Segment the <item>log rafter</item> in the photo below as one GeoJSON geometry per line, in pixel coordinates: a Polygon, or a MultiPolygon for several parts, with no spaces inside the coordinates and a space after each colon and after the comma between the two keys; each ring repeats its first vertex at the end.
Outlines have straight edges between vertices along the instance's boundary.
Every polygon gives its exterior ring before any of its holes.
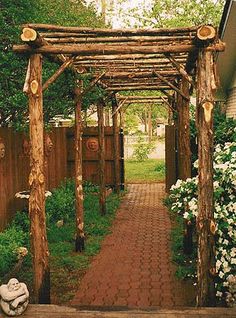
{"type": "MultiPolygon", "coordinates": [[[[94,86],[94,81],[108,91],[131,90],[146,89],[150,85],[150,90],[157,89],[157,90],[170,89],[179,92],[179,89],[174,82],[179,82],[179,77],[184,77],[193,85],[193,78],[188,74],[188,69],[192,70],[192,65],[196,59],[198,49],[205,45],[205,50],[210,51],[220,51],[224,49],[224,44],[216,38],[216,33],[213,27],[209,26],[175,28],[171,29],[167,28],[153,29],[102,29],[78,27],[68,27],[46,24],[27,24],[22,26],[22,32],[21,39],[26,44],[13,46],[14,52],[21,52],[40,53],[51,56],[56,56],[63,64],[55,75],[56,79],[69,60],[73,58],[72,63],[68,66],[78,73],[92,74],[92,86],[94,86]],[[100,73],[107,72],[100,78],[100,73]]],[[[47,88],[48,81],[46,82],[43,89],[47,88]]],[[[49,81],[55,81],[53,77],[49,81]]]]}

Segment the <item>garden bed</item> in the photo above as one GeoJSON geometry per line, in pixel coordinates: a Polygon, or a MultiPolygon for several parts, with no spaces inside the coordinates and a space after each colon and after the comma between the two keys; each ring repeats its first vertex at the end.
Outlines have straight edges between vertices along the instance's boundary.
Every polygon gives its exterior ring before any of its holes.
{"type": "MultiPolygon", "coordinates": [[[[99,197],[95,195],[99,191],[98,187],[92,185],[87,183],[84,185],[85,197],[84,204],[85,226],[86,240],[84,253],[74,253],[75,245],[75,232],[74,183],[69,180],[53,191],[53,195],[47,199],[46,205],[47,217],[47,232],[49,245],[50,255],[51,285],[51,302],[55,304],[68,304],[73,297],[79,286],[81,279],[84,275],[91,261],[93,256],[99,252],[103,238],[109,233],[111,225],[120,202],[120,198],[115,194],[109,191],[106,204],[107,208],[107,213],[104,217],[99,214],[99,197]]],[[[17,261],[19,247],[26,247],[29,251],[29,224],[28,213],[22,211],[17,213],[15,218],[10,226],[4,232],[0,234],[0,251],[5,252],[0,254],[0,277],[6,277],[7,271],[13,268],[17,261]]],[[[33,277],[30,253],[25,257],[20,270],[12,273],[21,281],[25,281],[29,288],[31,295],[33,295],[32,284],[32,277],[33,277]]],[[[0,283],[6,283],[3,279],[0,283]]]]}

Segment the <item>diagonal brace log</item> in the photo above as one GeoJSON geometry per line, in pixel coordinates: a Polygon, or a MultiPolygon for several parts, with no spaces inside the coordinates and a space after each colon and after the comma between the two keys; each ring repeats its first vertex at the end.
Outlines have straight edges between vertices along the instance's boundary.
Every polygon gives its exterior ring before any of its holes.
{"type": "Polygon", "coordinates": [[[47,89],[49,86],[51,84],[58,78],[71,63],[73,63],[74,59],[74,57],[71,58],[65,61],[53,75],[43,84],[43,91],[47,89]]]}
{"type": "Polygon", "coordinates": [[[157,72],[158,71],[153,70],[153,74],[155,75],[161,80],[174,90],[178,93],[184,98],[187,100],[189,100],[189,97],[188,97],[178,88],[170,82],[157,72]]]}
{"type": "Polygon", "coordinates": [[[169,59],[173,66],[177,69],[181,76],[182,75],[191,85],[195,86],[195,83],[191,76],[186,72],[183,65],[175,60],[171,55],[172,54],[167,53],[163,54],[169,59]]]}

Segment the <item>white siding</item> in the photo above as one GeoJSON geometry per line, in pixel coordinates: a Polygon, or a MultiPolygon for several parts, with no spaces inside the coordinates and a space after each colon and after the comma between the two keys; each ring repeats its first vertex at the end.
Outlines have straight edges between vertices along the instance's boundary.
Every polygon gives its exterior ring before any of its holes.
{"type": "Polygon", "coordinates": [[[236,119],[236,87],[232,88],[229,92],[228,99],[227,97],[227,102],[226,115],[227,117],[231,117],[236,119]]]}

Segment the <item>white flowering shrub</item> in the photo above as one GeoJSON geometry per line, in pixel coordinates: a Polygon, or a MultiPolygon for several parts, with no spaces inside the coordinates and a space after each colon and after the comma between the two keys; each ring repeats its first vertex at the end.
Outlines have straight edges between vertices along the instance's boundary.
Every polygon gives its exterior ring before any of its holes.
{"type": "MultiPolygon", "coordinates": [[[[223,146],[218,145],[215,147],[214,158],[214,205],[215,209],[214,213],[217,226],[216,237],[216,268],[218,275],[216,285],[218,297],[222,297],[228,286],[228,276],[236,274],[236,142],[227,143],[223,146]]],[[[178,180],[176,184],[171,187],[167,203],[171,211],[180,215],[185,219],[193,221],[197,215],[197,189],[198,177],[197,177],[184,181],[178,180]]]]}

